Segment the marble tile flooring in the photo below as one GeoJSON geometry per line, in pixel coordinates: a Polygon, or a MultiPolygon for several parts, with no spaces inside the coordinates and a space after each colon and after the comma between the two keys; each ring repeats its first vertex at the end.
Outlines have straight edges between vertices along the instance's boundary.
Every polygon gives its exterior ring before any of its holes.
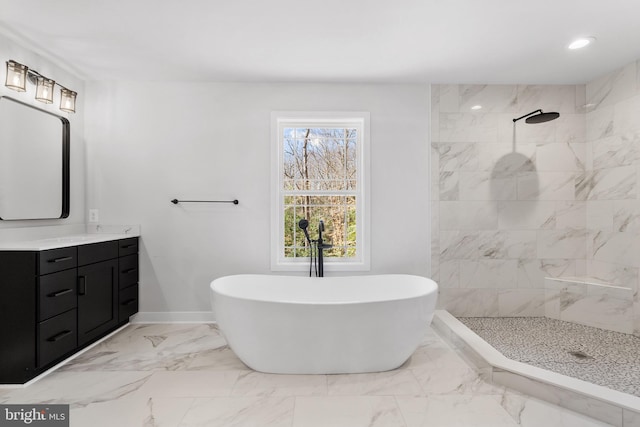
{"type": "Polygon", "coordinates": [[[593,427],[605,424],[534,398],[488,383],[431,330],[413,356],[399,369],[381,373],[342,375],[274,375],[251,371],[234,355],[214,325],[197,324],[132,325],[78,357],[61,368],[26,388],[8,390],[0,388],[0,403],[66,403],[71,405],[71,427],[197,426],[298,427],[361,427],[478,426],[482,427],[525,426],[593,427]]]}
{"type": "Polygon", "coordinates": [[[510,317],[497,318],[480,317],[476,318],[458,318],[461,322],[508,358],[640,397],[640,338],[630,335],[596,328],[569,322],[541,317],[510,317]]]}

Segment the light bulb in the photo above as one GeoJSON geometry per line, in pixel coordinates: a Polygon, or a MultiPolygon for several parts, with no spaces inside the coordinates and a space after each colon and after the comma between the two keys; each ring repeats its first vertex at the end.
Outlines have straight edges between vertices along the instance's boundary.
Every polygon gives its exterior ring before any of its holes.
{"type": "Polygon", "coordinates": [[[56,82],[43,76],[38,76],[36,80],[37,82],[35,99],[39,101],[50,105],[53,101],[53,95],[52,91],[56,82]]]}
{"type": "Polygon", "coordinates": [[[75,112],[76,92],[69,90],[61,86],[61,92],[60,109],[67,112],[74,113],[75,112]]]}
{"type": "Polygon", "coordinates": [[[580,49],[585,47],[591,44],[595,41],[595,37],[582,37],[584,38],[579,38],[573,41],[568,47],[568,49],[573,50],[580,49]]]}
{"type": "Polygon", "coordinates": [[[10,89],[20,92],[26,91],[26,80],[28,69],[29,68],[24,65],[11,60],[6,61],[6,75],[5,86],[10,89]]]}

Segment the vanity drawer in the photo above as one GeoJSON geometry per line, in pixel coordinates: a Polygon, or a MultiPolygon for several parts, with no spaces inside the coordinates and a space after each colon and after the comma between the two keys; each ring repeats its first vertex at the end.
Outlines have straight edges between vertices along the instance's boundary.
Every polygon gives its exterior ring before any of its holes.
{"type": "Polygon", "coordinates": [[[78,265],[81,266],[119,257],[118,256],[118,241],[107,241],[109,242],[104,242],[85,245],[78,246],[78,265]]]}
{"type": "Polygon", "coordinates": [[[39,303],[38,320],[41,321],[77,307],[77,273],[75,269],[71,269],[39,277],[39,295],[38,299],[39,303]]]}
{"type": "Polygon", "coordinates": [[[135,254],[119,258],[119,288],[123,289],[133,285],[137,284],[139,280],[138,260],[138,256],[139,255],[135,254]]]}
{"type": "Polygon", "coordinates": [[[138,237],[133,238],[125,239],[119,241],[119,255],[120,257],[133,254],[138,253],[138,237]]]}
{"type": "Polygon", "coordinates": [[[134,285],[126,289],[120,290],[119,303],[119,314],[118,318],[119,322],[127,321],[130,316],[138,312],[138,285],[134,285]]]}
{"type": "Polygon", "coordinates": [[[42,275],[77,267],[77,247],[67,247],[62,248],[43,251],[39,252],[39,270],[38,274],[42,275]]]}
{"type": "Polygon", "coordinates": [[[77,311],[73,309],[38,324],[38,366],[43,366],[76,349],[77,345],[77,311]]]}

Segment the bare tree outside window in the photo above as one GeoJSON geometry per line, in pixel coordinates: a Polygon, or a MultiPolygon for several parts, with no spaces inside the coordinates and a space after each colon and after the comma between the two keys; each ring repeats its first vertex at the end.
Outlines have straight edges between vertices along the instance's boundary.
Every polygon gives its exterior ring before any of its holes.
{"type": "Polygon", "coordinates": [[[284,249],[286,258],[309,257],[309,248],[303,233],[297,227],[298,221],[303,218],[309,220],[312,231],[321,219],[326,223],[325,240],[334,247],[325,251],[325,255],[331,257],[349,258],[356,256],[356,237],[357,157],[357,128],[309,127],[284,127],[283,132],[283,178],[284,210],[284,249]]]}

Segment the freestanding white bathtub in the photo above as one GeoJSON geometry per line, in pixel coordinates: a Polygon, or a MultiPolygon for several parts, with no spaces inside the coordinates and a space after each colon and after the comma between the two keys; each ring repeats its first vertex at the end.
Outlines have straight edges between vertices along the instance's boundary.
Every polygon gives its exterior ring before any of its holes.
{"type": "Polygon", "coordinates": [[[245,364],[256,371],[287,374],[322,374],[376,372],[394,369],[403,364],[418,347],[433,316],[437,297],[437,283],[427,278],[409,275],[382,275],[322,278],[261,275],[238,275],[219,278],[211,282],[211,295],[214,314],[220,328],[230,347],[245,364]]]}

